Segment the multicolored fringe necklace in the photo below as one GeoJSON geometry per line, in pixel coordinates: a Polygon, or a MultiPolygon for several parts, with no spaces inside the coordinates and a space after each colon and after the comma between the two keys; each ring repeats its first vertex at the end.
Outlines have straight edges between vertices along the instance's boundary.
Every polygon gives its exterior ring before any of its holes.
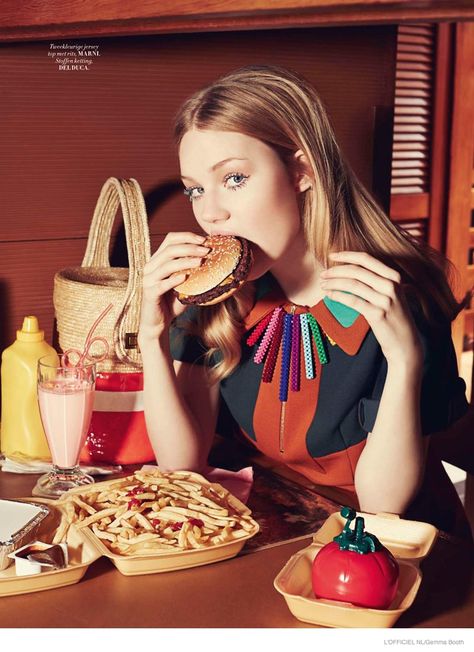
{"type": "Polygon", "coordinates": [[[292,306],[291,313],[287,313],[281,305],[259,321],[247,339],[247,344],[253,347],[261,337],[260,343],[254,357],[254,362],[258,364],[264,362],[262,381],[268,383],[272,381],[279,351],[282,346],[282,354],[280,375],[279,400],[286,403],[288,396],[288,387],[293,391],[299,391],[301,367],[300,354],[300,342],[302,338],[306,379],[314,379],[316,375],[314,348],[321,365],[327,364],[328,358],[324,344],[321,330],[314,316],[309,311],[299,315],[295,314],[296,306],[292,306]]]}

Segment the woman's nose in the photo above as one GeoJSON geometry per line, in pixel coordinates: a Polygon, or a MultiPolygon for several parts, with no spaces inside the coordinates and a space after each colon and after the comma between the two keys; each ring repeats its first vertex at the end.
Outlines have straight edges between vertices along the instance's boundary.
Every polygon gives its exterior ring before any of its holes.
{"type": "Polygon", "coordinates": [[[201,219],[205,222],[211,224],[225,220],[227,220],[230,216],[229,212],[218,199],[215,194],[207,194],[201,199],[202,205],[201,219]]]}

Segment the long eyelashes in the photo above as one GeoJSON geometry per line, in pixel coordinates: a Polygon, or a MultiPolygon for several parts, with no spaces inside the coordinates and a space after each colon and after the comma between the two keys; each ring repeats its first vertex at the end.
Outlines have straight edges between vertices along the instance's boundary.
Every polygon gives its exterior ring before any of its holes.
{"type": "Polygon", "coordinates": [[[239,179],[241,180],[236,182],[236,185],[228,185],[227,187],[232,190],[236,190],[245,186],[249,176],[241,173],[231,173],[224,178],[224,182],[227,184],[231,179],[239,179]]]}
{"type": "Polygon", "coordinates": [[[203,188],[196,186],[192,187],[186,188],[183,190],[183,194],[188,197],[189,201],[193,201],[199,198],[199,196],[197,196],[193,195],[194,191],[198,191],[201,195],[204,190],[203,188]]]}
{"type": "MultiPolygon", "coordinates": [[[[241,173],[230,173],[224,177],[223,181],[227,189],[234,191],[244,187],[250,175],[245,175],[241,173]],[[229,182],[234,178],[234,184],[230,186],[229,182]]],[[[194,186],[183,189],[183,194],[192,202],[197,200],[201,197],[204,192],[204,188],[198,186],[194,186]]]]}

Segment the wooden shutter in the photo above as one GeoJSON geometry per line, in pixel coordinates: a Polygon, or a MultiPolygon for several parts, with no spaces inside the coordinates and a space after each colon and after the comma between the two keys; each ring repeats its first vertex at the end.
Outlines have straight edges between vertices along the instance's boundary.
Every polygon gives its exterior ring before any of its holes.
{"type": "Polygon", "coordinates": [[[394,104],[394,125],[391,180],[391,217],[416,237],[427,240],[428,233],[431,145],[434,59],[435,53],[435,27],[429,24],[399,25],[397,39],[395,99],[394,104]]]}
{"type": "Polygon", "coordinates": [[[391,194],[415,194],[429,192],[429,171],[433,65],[434,43],[434,29],[432,25],[406,25],[398,28],[394,122],[394,134],[391,194]]]}

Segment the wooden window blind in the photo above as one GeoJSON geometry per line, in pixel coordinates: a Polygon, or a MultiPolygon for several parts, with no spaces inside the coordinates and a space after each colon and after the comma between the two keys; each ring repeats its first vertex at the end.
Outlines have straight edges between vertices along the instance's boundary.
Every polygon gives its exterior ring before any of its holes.
{"type": "Polygon", "coordinates": [[[433,86],[436,31],[434,26],[429,24],[399,25],[397,35],[396,67],[391,185],[391,217],[415,237],[424,240],[428,240],[429,196],[430,190],[431,141],[433,106],[433,86]]]}
{"type": "Polygon", "coordinates": [[[394,118],[394,135],[391,190],[392,194],[402,194],[425,193],[429,191],[429,172],[433,66],[434,46],[434,27],[430,25],[403,25],[398,28],[396,74],[394,118]]]}

